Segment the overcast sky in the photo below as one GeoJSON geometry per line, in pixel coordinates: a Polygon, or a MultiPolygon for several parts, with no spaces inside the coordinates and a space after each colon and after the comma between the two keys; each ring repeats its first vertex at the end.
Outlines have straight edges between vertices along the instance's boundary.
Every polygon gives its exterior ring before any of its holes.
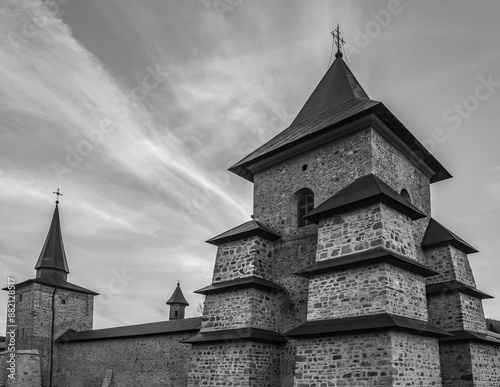
{"type": "MultiPolygon", "coordinates": [[[[103,294],[95,302],[95,328],[168,319],[167,301],[179,280],[190,306],[185,314],[190,317],[201,298],[192,291],[210,284],[216,249],[203,241],[250,219],[252,211],[252,185],[226,169],[289,125],[325,72],[330,58],[332,41],[330,32],[339,22],[346,41],[347,63],[372,100],[381,100],[455,177],[432,185],[432,216],[481,251],[469,257],[479,289],[498,297],[484,302],[486,315],[500,320],[500,287],[498,263],[500,258],[500,174],[499,129],[500,75],[500,3],[496,1],[382,1],[214,0],[187,1],[161,0],[61,0],[49,6],[34,0],[5,0],[0,5],[0,268],[5,286],[8,274],[20,282],[35,276],[34,267],[43,244],[54,208],[54,189],[63,191],[60,211],[71,282],[103,294]]],[[[0,325],[5,326],[5,306],[0,309],[0,325]]],[[[0,305],[5,305],[6,295],[1,294],[0,305]]]]}

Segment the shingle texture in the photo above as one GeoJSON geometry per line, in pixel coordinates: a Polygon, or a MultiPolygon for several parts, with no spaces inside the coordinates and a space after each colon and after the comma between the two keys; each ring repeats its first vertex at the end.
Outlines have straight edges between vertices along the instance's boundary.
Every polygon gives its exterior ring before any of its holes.
{"type": "Polygon", "coordinates": [[[188,331],[195,331],[199,329],[201,324],[201,317],[173,320],[127,326],[112,328],[84,331],[78,332],[71,330],[68,331],[58,338],[56,342],[63,342],[104,339],[151,335],[164,334],[188,331]]]}
{"type": "Polygon", "coordinates": [[[37,263],[34,269],[39,269],[44,268],[61,270],[69,274],[69,269],[64,248],[60,223],[58,206],[56,205],[49,231],[37,263]]]}

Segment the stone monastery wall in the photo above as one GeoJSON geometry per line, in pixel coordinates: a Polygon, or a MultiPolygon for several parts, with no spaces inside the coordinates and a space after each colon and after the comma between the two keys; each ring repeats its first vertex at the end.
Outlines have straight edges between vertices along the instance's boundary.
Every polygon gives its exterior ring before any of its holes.
{"type": "Polygon", "coordinates": [[[56,360],[54,387],[101,387],[108,371],[112,371],[110,387],[140,387],[154,386],[185,387],[187,383],[187,375],[190,359],[190,345],[179,342],[191,336],[193,332],[163,335],[159,335],[112,339],[72,342],[57,344],[58,350],[56,360]]]}

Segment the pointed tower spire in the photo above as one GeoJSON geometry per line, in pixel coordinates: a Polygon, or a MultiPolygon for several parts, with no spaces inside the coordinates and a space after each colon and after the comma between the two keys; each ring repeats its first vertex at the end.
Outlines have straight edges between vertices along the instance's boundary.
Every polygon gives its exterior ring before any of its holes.
{"type": "Polygon", "coordinates": [[[177,286],[173,294],[170,299],[165,303],[170,306],[170,311],[169,318],[170,320],[179,319],[184,319],[185,311],[186,306],[190,306],[183,295],[182,291],[180,287],[180,282],[178,282],[177,286]]]}
{"type": "Polygon", "coordinates": [[[61,194],[58,189],[55,193],[57,196],[56,205],[48,233],[43,247],[35,267],[37,271],[37,278],[41,278],[62,281],[66,281],[69,273],[69,269],[64,248],[61,229],[58,206],[61,194]]]}

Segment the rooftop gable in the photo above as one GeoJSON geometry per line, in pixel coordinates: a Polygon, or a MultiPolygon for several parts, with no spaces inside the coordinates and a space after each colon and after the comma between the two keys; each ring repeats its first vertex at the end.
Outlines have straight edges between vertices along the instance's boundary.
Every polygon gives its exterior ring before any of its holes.
{"type": "Polygon", "coordinates": [[[431,218],[423,238],[421,245],[424,250],[436,247],[442,246],[449,245],[453,246],[467,254],[477,253],[478,251],[473,247],[458,236],[449,230],[432,218],[431,218]]]}
{"type": "Polygon", "coordinates": [[[280,238],[280,235],[275,232],[271,229],[262,223],[253,219],[240,225],[223,233],[216,236],[206,241],[206,242],[214,245],[218,245],[232,240],[243,238],[256,235],[272,241],[280,238]]]}
{"type": "Polygon", "coordinates": [[[229,168],[230,171],[252,182],[253,176],[257,164],[262,165],[265,161],[275,157],[291,148],[299,146],[305,141],[321,136],[331,135],[333,131],[341,135],[346,135],[340,129],[350,122],[371,114],[375,115],[387,126],[388,130],[404,144],[408,149],[414,162],[422,163],[428,166],[432,172],[431,183],[452,177],[449,173],[410,132],[381,102],[372,100],[368,96],[340,56],[338,56],[290,126],[244,158],[229,168]]]}
{"type": "Polygon", "coordinates": [[[322,219],[361,206],[367,205],[378,202],[382,202],[414,219],[422,218],[426,216],[417,208],[376,176],[372,174],[368,174],[357,179],[352,183],[313,209],[304,219],[317,223],[322,219]]]}

